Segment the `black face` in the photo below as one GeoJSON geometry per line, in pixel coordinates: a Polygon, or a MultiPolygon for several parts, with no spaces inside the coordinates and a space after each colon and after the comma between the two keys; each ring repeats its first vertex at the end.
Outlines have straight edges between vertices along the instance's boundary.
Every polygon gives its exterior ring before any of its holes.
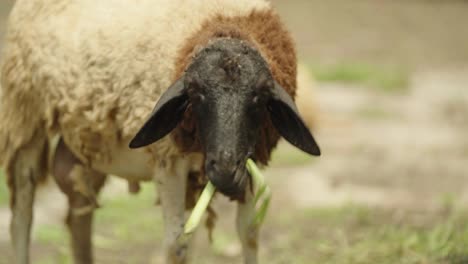
{"type": "Polygon", "coordinates": [[[167,90],[160,99],[151,116],[130,144],[130,147],[141,147],[156,141],[171,131],[181,120],[187,105],[192,104],[192,106],[205,156],[205,171],[208,178],[222,193],[231,197],[240,197],[244,193],[249,178],[245,167],[246,161],[253,153],[259,136],[259,130],[263,123],[265,118],[270,118],[279,133],[294,145],[307,152],[314,155],[319,155],[320,151],[314,139],[300,118],[293,102],[289,96],[273,79],[265,61],[257,51],[242,41],[233,39],[219,39],[207,46],[195,56],[185,75],[167,90]]]}
{"type": "Polygon", "coordinates": [[[189,99],[193,105],[195,117],[198,123],[200,138],[205,154],[205,172],[212,183],[223,193],[230,196],[240,195],[245,188],[248,179],[245,167],[246,160],[254,152],[262,117],[266,110],[265,104],[267,96],[266,90],[264,86],[271,77],[266,64],[260,54],[239,41],[225,40],[220,40],[199,53],[186,73],[185,85],[189,87],[188,91],[189,99]]]}

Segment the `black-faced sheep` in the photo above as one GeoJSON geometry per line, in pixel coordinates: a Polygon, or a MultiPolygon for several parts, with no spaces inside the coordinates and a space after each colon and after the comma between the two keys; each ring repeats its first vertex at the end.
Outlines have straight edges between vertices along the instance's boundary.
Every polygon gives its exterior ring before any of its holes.
{"type": "Polygon", "coordinates": [[[2,90],[0,100],[0,161],[6,171],[11,194],[12,221],[10,225],[16,263],[29,264],[29,246],[34,192],[38,182],[50,172],[69,201],[68,224],[70,231],[75,263],[92,263],[91,231],[93,210],[96,206],[96,197],[108,174],[118,175],[133,183],[153,179],[158,185],[165,226],[166,263],[186,263],[188,245],[176,238],[182,233],[187,193],[197,193],[187,179],[193,174],[203,182],[206,175],[221,193],[239,201],[237,225],[246,263],[257,263],[257,230],[249,225],[253,214],[253,200],[245,163],[248,157],[266,165],[280,134],[295,146],[313,155],[318,155],[320,150],[298,114],[293,99],[296,87],[296,55],[291,38],[269,3],[263,0],[160,0],[125,1],[121,0],[18,0],[11,13],[1,68],[2,90]]]}

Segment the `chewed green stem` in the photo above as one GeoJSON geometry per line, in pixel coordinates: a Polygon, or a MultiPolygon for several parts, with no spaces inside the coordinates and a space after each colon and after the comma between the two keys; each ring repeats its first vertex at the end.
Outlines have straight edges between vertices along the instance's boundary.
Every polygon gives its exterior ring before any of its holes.
{"type": "Polygon", "coordinates": [[[249,159],[247,161],[247,169],[251,175],[253,180],[254,186],[256,188],[256,192],[254,200],[256,207],[256,213],[252,225],[259,226],[263,223],[268,209],[271,198],[271,192],[269,188],[266,184],[263,176],[253,160],[249,159]]]}
{"type": "Polygon", "coordinates": [[[212,183],[208,182],[203,191],[192,212],[184,227],[184,233],[187,234],[193,233],[200,222],[202,217],[208,206],[213,196],[216,189],[212,183]]]}
{"type": "MultiPolygon", "coordinates": [[[[256,213],[254,218],[251,224],[257,226],[261,225],[266,215],[271,197],[271,192],[269,188],[265,183],[264,178],[260,171],[253,160],[249,159],[248,158],[246,166],[249,173],[251,174],[256,195],[255,193],[254,201],[256,213]]],[[[193,233],[199,224],[203,215],[207,208],[213,196],[216,189],[212,183],[208,182],[204,189],[184,227],[184,234],[189,235],[193,233]]]]}

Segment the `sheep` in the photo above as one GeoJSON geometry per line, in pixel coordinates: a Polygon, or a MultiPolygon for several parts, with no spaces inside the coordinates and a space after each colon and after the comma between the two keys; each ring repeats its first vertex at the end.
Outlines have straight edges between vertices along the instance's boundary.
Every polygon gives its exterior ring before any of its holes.
{"type": "Polygon", "coordinates": [[[299,115],[293,100],[296,86],[296,55],[292,39],[269,2],[262,0],[140,0],[131,2],[120,0],[17,0],[10,15],[1,68],[0,127],[0,162],[5,169],[11,196],[12,219],[10,229],[15,260],[21,264],[29,263],[29,249],[35,188],[50,173],[69,200],[67,223],[71,236],[74,263],[93,263],[91,233],[93,210],[98,207],[97,197],[109,174],[127,179],[132,187],[140,181],[154,181],[157,185],[165,224],[164,251],[165,263],[188,263],[189,242],[178,239],[183,230],[185,210],[197,194],[197,183],[211,181],[219,192],[238,202],[237,229],[242,245],[245,263],[257,263],[257,227],[249,226],[254,212],[250,179],[244,165],[249,157],[266,166],[272,150],[276,145],[280,135],[300,149],[312,155],[320,155],[320,149],[299,115]]]}

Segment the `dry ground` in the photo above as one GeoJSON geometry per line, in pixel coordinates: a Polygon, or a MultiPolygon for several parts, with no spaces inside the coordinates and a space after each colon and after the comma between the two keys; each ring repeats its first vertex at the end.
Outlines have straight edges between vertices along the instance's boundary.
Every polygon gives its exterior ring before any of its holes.
{"type": "MultiPolygon", "coordinates": [[[[301,58],[317,76],[320,82],[314,84],[320,111],[320,120],[316,136],[323,150],[323,156],[317,160],[307,157],[286,144],[282,144],[271,167],[265,172],[274,195],[270,212],[261,237],[261,257],[264,263],[468,263],[468,214],[466,210],[468,203],[468,29],[468,3],[464,1],[382,0],[347,0],[297,0],[293,1],[274,1],[296,38],[301,58]],[[373,76],[384,75],[395,68],[404,73],[396,89],[386,89],[387,77],[373,82],[373,76]],[[362,65],[373,70],[362,73],[362,65]]],[[[151,185],[146,185],[142,193],[135,197],[128,196],[121,182],[113,180],[103,193],[103,208],[98,211],[96,239],[98,263],[147,263],[150,259],[157,260],[160,252],[161,220],[159,209],[152,206],[155,197],[151,185]]],[[[61,228],[64,201],[52,184],[38,194],[33,247],[34,263],[70,263],[65,230],[61,228]]],[[[233,228],[233,205],[218,197],[216,203],[219,219],[213,245],[208,245],[205,234],[200,234],[197,246],[197,263],[240,263],[240,251],[233,228]]],[[[0,263],[11,263],[11,256],[7,234],[8,210],[5,204],[0,209],[0,263]]],[[[0,14],[7,12],[3,1],[0,14]]],[[[0,22],[0,35],[3,29],[0,22]]]]}

